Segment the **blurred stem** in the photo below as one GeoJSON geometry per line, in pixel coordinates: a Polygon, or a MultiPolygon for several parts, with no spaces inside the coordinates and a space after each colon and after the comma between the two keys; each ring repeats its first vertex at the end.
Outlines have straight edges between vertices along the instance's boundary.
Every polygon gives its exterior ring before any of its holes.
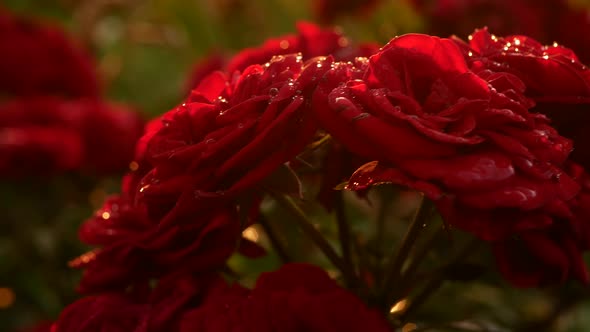
{"type": "Polygon", "coordinates": [[[275,231],[268,220],[265,216],[261,214],[258,219],[259,223],[268,237],[271,244],[273,248],[283,263],[287,263],[292,261],[292,259],[288,253],[286,247],[278,237],[275,231]]]}
{"type": "Polygon", "coordinates": [[[389,186],[380,186],[381,192],[379,206],[376,223],[375,234],[375,245],[378,264],[374,271],[376,280],[378,284],[382,282],[383,274],[383,259],[385,255],[384,243],[386,230],[386,223],[390,205],[387,203],[394,199],[394,194],[392,191],[396,189],[389,186]]]}
{"type": "Polygon", "coordinates": [[[444,264],[439,268],[435,270],[440,272],[434,274],[424,287],[421,292],[412,299],[409,306],[404,312],[400,320],[404,322],[434,294],[444,283],[447,279],[447,274],[446,272],[448,268],[462,261],[475,251],[476,248],[481,244],[481,240],[475,238],[470,240],[467,244],[454,255],[444,264]]]}
{"type": "Polygon", "coordinates": [[[435,231],[430,236],[414,255],[411,255],[411,260],[409,265],[406,270],[402,273],[401,277],[398,283],[392,286],[392,288],[389,292],[386,288],[385,291],[388,291],[388,298],[394,300],[389,302],[396,302],[401,295],[403,289],[406,289],[409,283],[414,279],[415,275],[414,275],[420,265],[423,261],[426,256],[430,251],[435,243],[437,238],[444,233],[444,229],[440,227],[435,231]]]}
{"type": "MultiPolygon", "coordinates": [[[[405,261],[408,257],[410,252],[420,233],[423,221],[427,214],[428,207],[426,207],[424,195],[420,195],[420,202],[418,207],[398,250],[391,260],[382,284],[382,295],[385,297],[388,292],[387,290],[391,289],[399,282],[401,275],[401,270],[405,261]]],[[[383,303],[386,304],[386,298],[383,299],[383,303]]]]}
{"type": "Polygon", "coordinates": [[[344,267],[346,270],[344,274],[346,278],[345,281],[349,288],[356,288],[356,284],[357,278],[349,278],[352,276],[356,276],[355,267],[352,259],[351,250],[351,234],[350,225],[346,217],[344,207],[344,199],[342,191],[337,191],[334,196],[335,202],[335,210],[338,229],[338,233],[344,267]]]}
{"type": "Polygon", "coordinates": [[[301,208],[292,200],[292,198],[284,194],[272,193],[271,194],[276,201],[293,215],[301,230],[310,238],[329,260],[345,277],[345,279],[351,279],[355,276],[346,275],[347,271],[348,271],[343,260],[330,245],[321,233],[317,230],[301,208]]]}

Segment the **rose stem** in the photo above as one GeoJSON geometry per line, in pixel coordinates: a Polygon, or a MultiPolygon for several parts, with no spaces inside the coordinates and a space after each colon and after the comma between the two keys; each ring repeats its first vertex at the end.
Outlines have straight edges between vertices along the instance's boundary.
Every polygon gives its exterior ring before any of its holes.
{"type": "MultiPolygon", "coordinates": [[[[280,205],[289,210],[294,215],[298,225],[305,234],[308,235],[334,266],[344,275],[347,271],[343,261],[319,231],[315,228],[306,215],[294,201],[289,197],[287,195],[271,193],[273,197],[280,205]]],[[[352,278],[352,276],[348,276],[345,278],[352,278]]]]}
{"type": "Polygon", "coordinates": [[[401,291],[402,291],[413,278],[415,273],[420,265],[423,261],[426,256],[429,252],[436,240],[440,235],[444,233],[444,229],[440,226],[436,231],[431,234],[424,244],[415,254],[411,255],[411,260],[409,265],[402,275],[398,283],[392,286],[392,288],[389,292],[386,288],[385,291],[388,291],[388,298],[392,298],[394,303],[397,301],[401,291]]]}
{"type": "Polygon", "coordinates": [[[435,270],[442,271],[435,275],[428,281],[426,285],[420,293],[410,301],[410,304],[403,314],[400,319],[403,322],[421,306],[428,300],[430,296],[434,294],[443,284],[446,279],[446,272],[447,268],[463,260],[475,251],[476,248],[481,244],[481,240],[475,238],[470,241],[444,264],[439,268],[435,270]]]}
{"type": "MultiPolygon", "coordinates": [[[[338,233],[341,249],[343,262],[346,269],[344,276],[353,276],[356,274],[351,252],[351,235],[350,224],[349,224],[345,214],[344,206],[343,191],[335,192],[334,198],[335,202],[335,207],[336,219],[338,227],[338,233]]],[[[354,288],[356,283],[356,278],[350,279],[347,278],[345,281],[350,288],[354,288]]]]}
{"type": "Polygon", "coordinates": [[[388,292],[387,290],[391,289],[399,280],[403,263],[407,258],[412,247],[416,241],[421,229],[421,225],[427,210],[424,203],[425,199],[423,193],[420,196],[420,203],[418,208],[415,213],[413,218],[396,254],[391,260],[383,282],[382,293],[384,297],[388,292]]]}
{"type": "Polygon", "coordinates": [[[259,223],[264,231],[268,237],[271,244],[273,248],[283,263],[287,263],[292,261],[291,257],[286,249],[286,246],[282,242],[277,235],[275,231],[270,224],[269,220],[265,216],[261,214],[258,219],[259,223]]]}
{"type": "Polygon", "coordinates": [[[388,191],[382,189],[380,197],[378,213],[376,223],[376,227],[375,242],[378,264],[374,272],[377,283],[381,283],[383,275],[382,261],[384,254],[384,245],[385,225],[387,218],[387,214],[389,206],[385,201],[392,199],[392,194],[388,191]]]}

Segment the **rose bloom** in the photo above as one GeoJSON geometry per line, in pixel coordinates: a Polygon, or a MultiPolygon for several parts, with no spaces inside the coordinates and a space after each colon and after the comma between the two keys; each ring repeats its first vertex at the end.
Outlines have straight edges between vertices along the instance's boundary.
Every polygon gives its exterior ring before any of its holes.
{"type": "Polygon", "coordinates": [[[285,264],[278,271],[265,273],[260,276],[252,290],[248,290],[236,285],[212,292],[206,297],[201,305],[187,312],[181,319],[180,332],[203,331],[213,331],[217,332],[230,331],[358,331],[392,331],[385,318],[377,311],[370,309],[358,298],[339,286],[321,269],[308,264],[285,264]]]}
{"type": "Polygon", "coordinates": [[[576,144],[571,158],[585,167],[590,167],[590,150],[586,144],[590,139],[589,133],[590,113],[588,109],[590,102],[590,71],[582,64],[572,50],[557,44],[545,46],[530,37],[518,35],[503,37],[494,36],[485,29],[474,31],[467,43],[455,38],[456,43],[461,47],[470,66],[475,72],[485,74],[490,71],[497,71],[508,72],[518,77],[526,86],[525,95],[535,101],[536,105],[531,111],[547,115],[552,120],[552,126],[558,130],[562,135],[573,140],[576,144]]]}
{"type": "Polygon", "coordinates": [[[126,169],[132,157],[135,143],[141,133],[143,122],[138,113],[126,106],[89,99],[65,100],[58,97],[33,96],[14,99],[0,103],[0,150],[2,154],[0,161],[0,169],[4,175],[39,175],[83,169],[100,173],[110,173],[126,169]]]}
{"type": "MultiPolygon", "coordinates": [[[[243,49],[232,57],[226,60],[227,64],[223,66],[224,70],[231,75],[236,71],[242,71],[249,66],[268,62],[275,56],[296,53],[301,53],[303,62],[315,57],[333,56],[336,61],[352,61],[357,57],[368,57],[377,51],[379,46],[373,43],[367,43],[355,45],[345,36],[335,29],[323,29],[311,23],[305,22],[298,22],[297,27],[298,33],[268,39],[261,46],[243,49]]],[[[188,85],[196,88],[205,75],[217,70],[222,69],[222,60],[219,54],[214,53],[197,64],[188,80],[188,85]]]]}
{"type": "Polygon", "coordinates": [[[83,242],[101,247],[85,254],[69,263],[73,267],[85,269],[78,290],[84,293],[114,290],[121,291],[132,285],[140,284],[169,273],[182,271],[201,272],[222,267],[229,256],[236,250],[240,233],[240,226],[236,209],[230,206],[200,213],[196,216],[177,219],[175,225],[163,225],[148,217],[144,205],[134,204],[124,192],[122,195],[109,198],[101,209],[81,226],[79,234],[83,242]]]}
{"type": "Polygon", "coordinates": [[[349,179],[349,188],[357,190],[382,182],[395,182],[423,192],[434,201],[446,222],[491,242],[501,241],[526,231],[547,229],[558,219],[570,219],[572,214],[568,204],[580,190],[580,186],[572,176],[562,169],[572,148],[572,142],[559,135],[544,115],[528,112],[534,103],[524,96],[525,85],[514,75],[502,72],[480,77],[470,70],[458,46],[452,40],[422,35],[412,34],[395,38],[371,59],[363,80],[351,80],[341,85],[348,72],[334,68],[325,75],[314,95],[314,114],[326,131],[353,153],[375,162],[362,167],[349,179]]]}
{"type": "Polygon", "coordinates": [[[154,133],[147,143],[146,158],[152,168],[138,186],[137,198],[147,205],[151,217],[163,217],[172,220],[176,214],[199,210],[216,202],[224,202],[254,187],[280,166],[300,153],[311,140],[316,130],[315,122],[310,119],[308,95],[318,81],[319,73],[326,71],[330,64],[328,58],[303,68],[301,57],[295,55],[277,56],[267,64],[250,66],[241,74],[229,79],[219,72],[211,75],[197,88],[185,103],[162,117],[162,127],[154,133]]]}
{"type": "Polygon", "coordinates": [[[100,95],[99,83],[92,61],[86,52],[65,35],[63,31],[56,26],[16,16],[4,9],[0,8],[0,52],[2,56],[0,63],[0,90],[4,96],[20,96],[40,94],[47,94],[74,97],[96,97],[100,95]]]}

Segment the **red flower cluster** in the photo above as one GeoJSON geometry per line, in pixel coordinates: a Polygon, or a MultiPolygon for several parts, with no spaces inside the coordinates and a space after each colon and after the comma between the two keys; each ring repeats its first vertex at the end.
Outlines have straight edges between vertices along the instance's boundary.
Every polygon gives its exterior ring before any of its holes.
{"type": "Polygon", "coordinates": [[[230,79],[218,72],[207,77],[181,106],[165,114],[156,122],[152,123],[139,145],[137,158],[143,170],[132,174],[123,197],[116,200],[117,209],[130,213],[120,214],[113,210],[113,203],[109,201],[97,218],[104,218],[106,211],[109,221],[108,225],[91,219],[82,228],[83,240],[104,246],[93,258],[75,264],[88,269],[82,282],[82,290],[115,285],[122,286],[141,275],[145,278],[158,276],[182,265],[196,271],[222,266],[231,253],[236,249],[242,226],[238,217],[236,201],[245,194],[256,195],[256,188],[263,186],[263,180],[282,165],[296,156],[311,140],[317,128],[315,122],[311,121],[310,94],[322,73],[330,67],[330,61],[326,58],[305,67],[299,55],[275,56],[264,66],[252,65],[230,79]],[[128,234],[120,238],[100,236],[105,231],[113,235],[121,233],[128,234]]]}
{"type": "MultiPolygon", "coordinates": [[[[575,279],[590,281],[581,254],[590,248],[590,179],[578,162],[584,162],[582,156],[569,157],[575,143],[553,127],[550,119],[569,109],[580,110],[587,102],[588,74],[568,49],[544,46],[524,37],[496,38],[483,30],[474,34],[469,42],[417,34],[399,36],[368,58],[361,57],[339,62],[341,48],[330,46],[335,36],[302,24],[317,33],[314,37],[273,40],[256,49],[246,50],[230,61],[226,71],[206,75],[183,103],[150,123],[136,148],[134,170],[125,178],[121,195],[113,197],[79,230],[82,241],[101,247],[76,259],[71,265],[85,269],[80,289],[99,294],[80,300],[64,311],[56,324],[57,331],[95,331],[104,330],[169,331],[261,329],[313,330],[389,330],[383,319],[364,306],[356,297],[339,287],[321,270],[305,265],[286,265],[276,273],[263,275],[252,290],[226,284],[217,278],[233,252],[261,254],[261,250],[241,237],[241,232],[259,217],[259,204],[266,194],[281,195],[268,178],[317,146],[318,136],[334,142],[327,158],[350,155],[367,163],[348,176],[348,189],[363,190],[380,183],[395,183],[424,193],[437,207],[445,222],[490,243],[501,273],[516,286],[535,286],[575,279]],[[282,54],[303,49],[304,53],[282,54]]],[[[329,184],[348,169],[327,163],[324,176],[329,184]]]]}
{"type": "Polygon", "coordinates": [[[126,169],[132,157],[135,142],[142,132],[143,121],[137,113],[126,106],[108,103],[100,99],[99,82],[91,61],[87,54],[77,47],[56,27],[13,16],[7,12],[0,10],[0,50],[2,57],[0,64],[0,92],[2,96],[0,103],[0,152],[3,156],[0,161],[0,171],[5,176],[28,176],[84,169],[102,173],[117,172],[126,169]]]}

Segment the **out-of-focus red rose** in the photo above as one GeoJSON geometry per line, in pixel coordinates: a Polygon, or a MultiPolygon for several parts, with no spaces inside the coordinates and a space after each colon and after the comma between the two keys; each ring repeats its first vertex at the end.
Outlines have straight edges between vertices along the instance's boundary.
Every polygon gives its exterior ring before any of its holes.
{"type": "Polygon", "coordinates": [[[500,241],[525,230],[546,229],[558,218],[568,218],[571,213],[566,203],[578,193],[580,185],[562,169],[572,148],[572,142],[562,137],[550,126],[546,117],[529,111],[533,103],[524,96],[525,85],[514,75],[507,73],[495,73],[480,77],[470,70],[460,50],[452,40],[416,34],[397,37],[370,59],[369,67],[363,80],[350,80],[344,85],[340,84],[347,73],[333,68],[323,79],[314,96],[314,112],[325,130],[353,153],[375,162],[359,169],[349,180],[349,188],[358,190],[380,182],[394,182],[422,191],[437,204],[440,212],[448,223],[468,231],[487,241],[500,241]]]}
{"type": "Polygon", "coordinates": [[[87,113],[82,131],[84,139],[86,152],[85,157],[85,167],[97,173],[109,173],[120,172],[128,169],[129,165],[133,158],[133,154],[137,140],[141,137],[143,131],[144,121],[140,113],[135,109],[128,105],[110,102],[94,103],[94,110],[87,113]]]}
{"type": "Polygon", "coordinates": [[[349,15],[360,15],[358,14],[366,15],[370,13],[374,8],[378,4],[379,0],[320,0],[314,2],[314,12],[319,21],[325,23],[332,23],[338,16],[349,15]]]}
{"type": "Polygon", "coordinates": [[[90,57],[58,28],[52,25],[14,16],[7,11],[0,8],[0,53],[2,57],[0,64],[0,96],[26,96],[40,94],[45,94],[74,97],[98,97],[100,93],[99,82],[90,57]]]}
{"type": "Polygon", "coordinates": [[[180,325],[180,332],[201,331],[228,331],[243,330],[272,331],[276,330],[295,331],[391,331],[386,320],[376,311],[370,309],[359,299],[335,283],[322,269],[306,264],[286,264],[279,271],[262,274],[253,289],[249,291],[237,286],[227,287],[225,291],[216,292],[207,297],[200,306],[186,313],[182,318],[180,325]]]}
{"type": "Polygon", "coordinates": [[[534,0],[409,0],[416,10],[425,17],[427,33],[444,37],[448,37],[452,35],[465,36],[476,28],[486,26],[499,35],[526,35],[547,44],[555,42],[561,43],[575,50],[585,63],[590,61],[590,51],[587,46],[590,39],[589,35],[579,33],[590,28],[589,12],[587,8],[576,8],[567,0],[555,0],[545,1],[541,4],[534,0]]]}
{"type": "Polygon", "coordinates": [[[84,169],[100,173],[109,173],[126,169],[133,156],[135,142],[141,134],[143,122],[138,113],[125,106],[108,103],[93,99],[64,100],[58,97],[30,96],[11,100],[0,104],[0,149],[2,153],[0,160],[0,169],[5,176],[20,175],[43,174],[84,169]]]}
{"type": "Polygon", "coordinates": [[[47,128],[30,124],[25,126],[0,128],[0,173],[4,177],[20,177],[33,175],[37,176],[78,169],[82,163],[83,151],[83,145],[78,132],[67,128],[47,128]]]}
{"type": "Polygon", "coordinates": [[[590,165],[590,150],[587,145],[590,140],[590,70],[580,63],[577,57],[570,49],[557,45],[544,46],[529,37],[517,35],[506,37],[499,37],[491,35],[485,28],[474,32],[471,36],[468,44],[456,39],[471,67],[475,72],[481,75],[489,75],[489,72],[508,72],[518,77],[526,86],[525,95],[535,101],[536,105],[531,111],[546,114],[552,121],[552,126],[558,130],[560,134],[571,139],[576,143],[571,159],[589,169],[590,165]]]}

